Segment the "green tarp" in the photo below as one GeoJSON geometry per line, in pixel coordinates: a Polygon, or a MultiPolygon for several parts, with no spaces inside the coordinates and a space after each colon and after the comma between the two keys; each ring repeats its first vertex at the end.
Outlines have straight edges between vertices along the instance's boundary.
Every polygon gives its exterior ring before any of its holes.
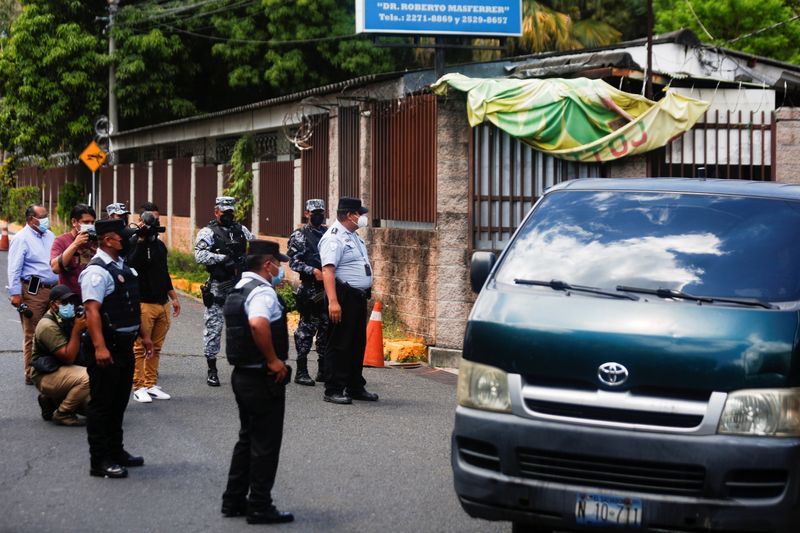
{"type": "Polygon", "coordinates": [[[601,80],[578,79],[487,79],[469,78],[460,74],[448,74],[439,79],[431,88],[436,94],[443,95],[451,88],[467,93],[467,112],[470,125],[475,126],[487,120],[506,132],[538,149],[560,158],[589,162],[608,161],[662,147],[675,137],[691,129],[709,107],[710,103],[682,96],[669,90],[661,100],[654,102],[641,96],[620,91],[601,80]]]}

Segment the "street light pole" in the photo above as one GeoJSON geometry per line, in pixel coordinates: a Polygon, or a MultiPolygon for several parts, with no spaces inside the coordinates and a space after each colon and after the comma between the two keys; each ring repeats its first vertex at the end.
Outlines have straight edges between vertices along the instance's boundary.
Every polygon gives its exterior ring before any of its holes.
{"type": "Polygon", "coordinates": [[[114,18],[119,6],[119,0],[107,0],[109,7],[108,34],[109,40],[109,55],[110,59],[109,68],[109,89],[108,100],[109,142],[109,153],[113,152],[111,133],[117,128],[118,124],[117,102],[115,92],[115,75],[114,56],[116,48],[113,32],[114,18]]]}

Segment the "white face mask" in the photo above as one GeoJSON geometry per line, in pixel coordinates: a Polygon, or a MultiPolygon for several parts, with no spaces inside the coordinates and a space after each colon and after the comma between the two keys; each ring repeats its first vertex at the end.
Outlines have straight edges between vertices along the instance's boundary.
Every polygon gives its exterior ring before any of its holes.
{"type": "Polygon", "coordinates": [[[368,219],[366,215],[360,215],[358,219],[357,224],[358,228],[364,228],[368,226],[368,219]]]}

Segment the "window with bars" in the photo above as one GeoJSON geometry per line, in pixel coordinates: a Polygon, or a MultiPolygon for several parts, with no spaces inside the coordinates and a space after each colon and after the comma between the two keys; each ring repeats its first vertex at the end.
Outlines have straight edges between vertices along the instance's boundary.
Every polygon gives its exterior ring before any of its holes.
{"type": "Polygon", "coordinates": [[[502,250],[531,207],[547,188],[570,179],[604,176],[601,165],[574,162],[555,158],[533,148],[490,124],[483,124],[473,128],[471,140],[471,208],[472,246],[474,250],[502,250]]]}

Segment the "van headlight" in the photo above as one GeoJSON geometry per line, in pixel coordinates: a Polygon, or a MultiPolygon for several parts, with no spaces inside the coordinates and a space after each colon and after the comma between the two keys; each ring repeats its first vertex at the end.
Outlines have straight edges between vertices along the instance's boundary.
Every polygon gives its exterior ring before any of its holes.
{"type": "Polygon", "coordinates": [[[718,429],[719,434],[790,437],[800,436],[800,387],[791,389],[755,389],[736,391],[728,395],[721,417],[718,429]]]}
{"type": "Polygon", "coordinates": [[[478,409],[502,412],[511,412],[511,404],[509,395],[508,374],[504,371],[498,368],[469,361],[462,358],[460,362],[457,392],[457,398],[459,405],[478,409]]]}

